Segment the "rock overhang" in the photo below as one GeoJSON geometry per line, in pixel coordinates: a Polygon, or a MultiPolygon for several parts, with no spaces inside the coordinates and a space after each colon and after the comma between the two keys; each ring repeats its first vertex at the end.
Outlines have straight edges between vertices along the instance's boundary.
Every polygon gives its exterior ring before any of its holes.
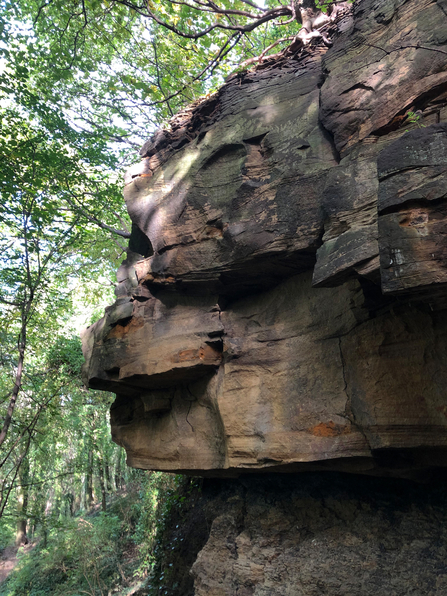
{"type": "Polygon", "coordinates": [[[440,29],[437,3],[421,2],[411,11],[394,5],[392,32],[378,16],[382,3],[363,0],[329,51],[287,60],[279,67],[252,72],[228,82],[218,94],[193,108],[172,134],[160,133],[142,149],[142,165],[130,171],[124,193],[134,228],[132,245],[118,279],[117,301],[104,318],[84,333],[85,377],[90,386],[118,393],[112,412],[112,438],[127,449],[130,466],[209,475],[230,475],[261,470],[291,472],[310,469],[328,469],[403,476],[446,464],[447,434],[445,260],[445,198],[447,158],[445,47],[441,34],[422,77],[420,56],[431,24],[440,29]],[[391,97],[391,82],[400,83],[399,93],[391,97]],[[418,120],[407,115],[419,111],[418,120]]]}

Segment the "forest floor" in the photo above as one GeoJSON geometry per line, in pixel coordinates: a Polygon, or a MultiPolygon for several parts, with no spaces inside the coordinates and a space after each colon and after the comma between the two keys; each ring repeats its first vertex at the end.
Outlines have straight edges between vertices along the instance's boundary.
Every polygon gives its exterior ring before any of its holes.
{"type": "MultiPolygon", "coordinates": [[[[18,547],[14,546],[8,546],[0,553],[0,589],[3,582],[7,579],[14,569],[19,561],[19,557],[26,555],[32,551],[36,543],[21,547],[21,553],[18,558],[18,547]]],[[[119,564],[119,569],[122,580],[122,586],[116,586],[112,593],[118,596],[122,594],[124,596],[140,596],[140,594],[147,593],[141,591],[145,583],[140,581],[129,578],[124,575],[123,567],[119,564]]],[[[124,554],[123,566],[130,565],[130,566],[138,560],[138,553],[136,547],[132,548],[127,548],[124,554]]]]}
{"type": "MultiPolygon", "coordinates": [[[[0,559],[0,584],[6,580],[9,575],[13,570],[17,564],[18,560],[17,556],[19,547],[13,546],[8,546],[1,552],[0,559]]],[[[34,548],[35,544],[30,543],[25,546],[21,547],[23,553],[28,553],[34,548]]]]}

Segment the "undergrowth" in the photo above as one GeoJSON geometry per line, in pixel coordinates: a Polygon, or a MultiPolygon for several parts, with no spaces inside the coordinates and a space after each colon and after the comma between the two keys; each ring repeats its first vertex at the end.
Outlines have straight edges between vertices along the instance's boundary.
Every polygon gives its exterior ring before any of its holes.
{"type": "Polygon", "coordinates": [[[94,508],[90,513],[71,518],[62,518],[53,524],[45,539],[37,535],[35,547],[24,555],[19,554],[19,563],[6,582],[0,585],[0,596],[78,596],[85,594],[92,596],[125,595],[129,593],[141,595],[172,594],[172,585],[180,581],[173,579],[174,572],[172,558],[176,551],[182,552],[184,539],[181,535],[181,524],[185,511],[191,508],[200,490],[199,481],[169,474],[140,472],[135,475],[135,481],[113,497],[104,513],[94,508]]]}

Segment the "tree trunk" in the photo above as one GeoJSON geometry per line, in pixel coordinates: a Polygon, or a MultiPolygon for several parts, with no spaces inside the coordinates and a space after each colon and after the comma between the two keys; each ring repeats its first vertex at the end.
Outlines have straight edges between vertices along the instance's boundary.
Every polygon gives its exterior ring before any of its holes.
{"type": "Polygon", "coordinates": [[[104,469],[102,457],[98,455],[97,461],[98,469],[98,475],[101,493],[102,509],[105,513],[106,509],[106,498],[107,494],[106,490],[104,474],[104,469]]]}
{"type": "Polygon", "coordinates": [[[111,477],[109,458],[107,457],[106,456],[104,466],[106,482],[107,489],[109,493],[113,491],[114,489],[112,481],[112,475],[111,477]]]}
{"type": "Polygon", "coordinates": [[[25,252],[26,263],[28,271],[28,278],[29,286],[27,291],[25,288],[25,300],[20,304],[21,316],[21,327],[17,343],[18,351],[18,359],[14,385],[11,393],[11,397],[6,414],[2,428],[0,432],[0,447],[6,438],[13,416],[21,386],[23,372],[23,368],[27,343],[27,332],[28,318],[34,298],[34,290],[31,283],[31,278],[29,272],[29,260],[28,249],[26,245],[25,252]]]}
{"type": "Polygon", "coordinates": [[[121,462],[122,456],[122,450],[120,447],[117,452],[116,462],[115,473],[115,482],[117,489],[121,488],[122,484],[121,462]]]}
{"type": "Polygon", "coordinates": [[[315,2],[315,0],[294,0],[294,8],[296,17],[299,23],[301,23],[304,27],[308,26],[309,19],[311,21],[321,14],[321,10],[317,9],[315,2]]]}
{"type": "Polygon", "coordinates": [[[75,502],[75,497],[73,493],[71,492],[67,492],[66,497],[66,502],[68,506],[68,516],[73,517],[75,512],[74,504],[75,502]]]}
{"type": "Polygon", "coordinates": [[[93,452],[91,447],[88,452],[88,459],[86,475],[85,486],[85,507],[87,510],[91,508],[93,503],[93,452]]]}
{"type": "Polygon", "coordinates": [[[319,29],[332,20],[331,17],[324,13],[318,8],[317,8],[315,0],[293,0],[293,8],[297,22],[302,24],[302,27],[297,37],[303,44],[307,44],[314,38],[322,38],[325,44],[329,46],[331,43],[327,36],[319,30],[319,29]]]}
{"type": "Polygon", "coordinates": [[[15,542],[16,546],[20,546],[23,545],[28,544],[27,531],[27,520],[22,518],[18,520],[17,524],[16,537],[15,542]]]}
{"type": "Polygon", "coordinates": [[[18,396],[21,386],[26,343],[26,330],[28,309],[26,309],[22,314],[22,327],[18,344],[19,356],[17,365],[15,381],[13,389],[11,393],[11,397],[6,414],[2,428],[0,432],[0,446],[2,445],[6,438],[13,416],[17,401],[18,396]]]}
{"type": "Polygon", "coordinates": [[[29,480],[29,463],[28,456],[25,456],[21,464],[19,475],[19,486],[17,490],[17,512],[18,516],[17,521],[16,537],[15,542],[16,546],[24,545],[28,543],[27,530],[27,514],[29,490],[28,484],[29,480]]]}

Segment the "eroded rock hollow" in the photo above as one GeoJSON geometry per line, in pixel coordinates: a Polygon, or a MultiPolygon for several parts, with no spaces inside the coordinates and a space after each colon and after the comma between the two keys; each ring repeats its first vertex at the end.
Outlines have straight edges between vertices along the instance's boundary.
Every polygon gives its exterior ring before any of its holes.
{"type": "MultiPolygon", "coordinates": [[[[117,273],[116,303],[84,334],[85,378],[90,387],[117,393],[111,413],[113,439],[126,449],[130,467],[224,477],[252,473],[331,471],[420,479],[447,467],[447,0],[360,0],[334,24],[332,47],[306,46],[299,53],[230,78],[217,94],[188,108],[141,148],[142,161],[127,173],[124,195],[133,226],[127,258],[117,273]]],[[[255,594],[226,588],[197,588],[197,594],[255,594]]],[[[289,594],[355,594],[351,592],[303,590],[289,594]]],[[[445,581],[439,591],[424,589],[414,594],[447,594],[445,581]]],[[[194,566],[202,586],[202,558],[194,566]]]]}

